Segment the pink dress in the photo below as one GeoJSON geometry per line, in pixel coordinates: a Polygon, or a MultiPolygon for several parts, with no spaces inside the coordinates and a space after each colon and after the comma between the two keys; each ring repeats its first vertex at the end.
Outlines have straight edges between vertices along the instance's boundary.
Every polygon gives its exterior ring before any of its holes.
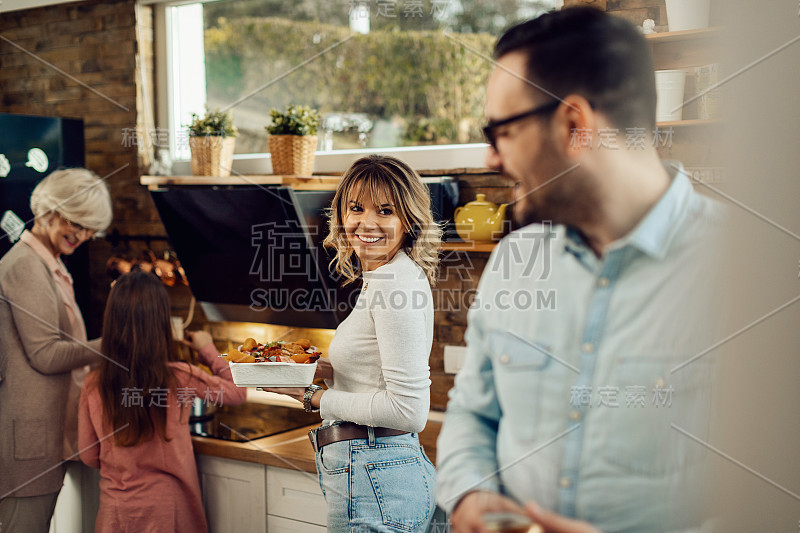
{"type": "MultiPolygon", "coordinates": [[[[180,362],[170,363],[178,387],[163,393],[164,403],[168,406],[166,434],[170,441],[163,441],[157,434],[149,441],[133,447],[118,446],[113,436],[113,429],[103,420],[103,410],[97,384],[97,373],[93,372],[87,377],[81,395],[79,417],[79,444],[81,460],[89,466],[100,469],[100,504],[94,532],[135,532],[139,533],[160,532],[207,532],[207,527],[203,507],[188,423],[192,398],[196,396],[220,404],[239,404],[245,401],[246,389],[234,386],[226,360],[218,357],[216,349],[211,345],[200,351],[200,359],[214,372],[213,377],[196,367],[180,362]]],[[[136,401],[136,391],[123,395],[123,400],[136,401]]],[[[163,394],[158,392],[159,401],[163,394]]]]}

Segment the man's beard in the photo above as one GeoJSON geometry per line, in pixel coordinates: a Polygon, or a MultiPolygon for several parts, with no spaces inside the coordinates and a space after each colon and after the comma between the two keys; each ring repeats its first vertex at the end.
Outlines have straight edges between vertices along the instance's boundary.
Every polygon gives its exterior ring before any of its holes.
{"type": "Polygon", "coordinates": [[[526,195],[524,189],[518,192],[521,192],[520,198],[515,201],[513,205],[513,213],[515,221],[520,228],[535,223],[550,222],[557,224],[561,222],[564,216],[564,211],[569,210],[569,205],[564,205],[563,196],[556,191],[547,191],[546,188],[558,186],[554,183],[526,195]]]}
{"type": "Polygon", "coordinates": [[[528,194],[522,185],[513,205],[513,214],[515,222],[520,227],[535,223],[542,223],[563,224],[571,226],[578,226],[594,219],[596,214],[596,203],[591,199],[595,196],[583,179],[575,175],[566,174],[560,178],[528,194]]]}
{"type": "Polygon", "coordinates": [[[541,210],[534,207],[530,201],[526,198],[519,201],[515,201],[513,205],[513,213],[515,222],[520,228],[531,224],[544,222],[545,218],[541,214],[541,210]]]}

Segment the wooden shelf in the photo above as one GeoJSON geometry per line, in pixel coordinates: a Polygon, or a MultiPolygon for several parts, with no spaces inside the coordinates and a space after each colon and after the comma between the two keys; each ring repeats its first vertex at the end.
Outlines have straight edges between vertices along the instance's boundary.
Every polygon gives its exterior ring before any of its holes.
{"type": "Polygon", "coordinates": [[[718,38],[721,32],[721,28],[716,27],[671,32],[664,32],[648,34],[643,35],[650,44],[657,44],[669,42],[718,38]]]}
{"type": "Polygon", "coordinates": [[[644,36],[651,48],[656,70],[675,69],[684,69],[718,62],[721,55],[721,31],[718,27],[693,30],[648,34],[644,36]]]}
{"type": "Polygon", "coordinates": [[[676,127],[688,127],[715,126],[721,123],[719,119],[686,119],[688,120],[670,121],[657,122],[657,127],[661,128],[676,127]]]}
{"type": "Polygon", "coordinates": [[[657,128],[709,128],[721,125],[720,119],[695,119],[700,113],[700,100],[696,95],[695,67],[718,63],[721,56],[721,28],[714,27],[690,30],[649,34],[644,36],[650,46],[656,70],[682,70],[687,73],[685,87],[683,114],[685,120],[671,121],[661,121],[657,123],[657,128]]]}
{"type": "Polygon", "coordinates": [[[440,249],[444,251],[458,251],[477,252],[488,253],[492,252],[497,245],[497,243],[481,243],[461,241],[454,241],[452,242],[445,242],[441,244],[440,249]]]}
{"type": "Polygon", "coordinates": [[[277,175],[239,175],[227,177],[211,176],[145,176],[140,177],[140,184],[146,186],[151,190],[167,186],[197,186],[222,185],[226,186],[235,185],[277,185],[290,186],[298,190],[335,190],[341,177],[337,176],[299,176],[277,175]]]}

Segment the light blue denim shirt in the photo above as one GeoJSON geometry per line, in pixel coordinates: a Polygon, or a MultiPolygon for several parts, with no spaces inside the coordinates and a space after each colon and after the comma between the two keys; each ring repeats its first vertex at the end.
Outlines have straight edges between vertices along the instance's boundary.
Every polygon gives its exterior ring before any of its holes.
{"type": "Polygon", "coordinates": [[[562,226],[530,225],[509,235],[495,249],[484,272],[468,319],[466,360],[454,383],[438,445],[438,504],[449,512],[466,491],[481,489],[503,492],[519,502],[534,501],[561,514],[589,521],[604,531],[669,531],[688,527],[697,522],[692,504],[701,501],[704,448],[685,433],[706,440],[711,380],[711,354],[696,357],[718,340],[713,328],[719,305],[714,282],[721,213],[719,204],[695,192],[679,165],[665,165],[673,180],[666,193],[627,236],[614,243],[599,259],[575,231],[562,226]]]}

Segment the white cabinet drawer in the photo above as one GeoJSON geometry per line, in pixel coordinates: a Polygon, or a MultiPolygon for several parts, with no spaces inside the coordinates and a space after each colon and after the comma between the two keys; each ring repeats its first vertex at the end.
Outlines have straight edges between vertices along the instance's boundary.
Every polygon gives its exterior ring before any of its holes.
{"type": "Polygon", "coordinates": [[[269,515],[267,518],[267,523],[268,533],[327,533],[327,529],[322,526],[310,524],[305,522],[301,522],[280,517],[269,515]]]}
{"type": "Polygon", "coordinates": [[[197,455],[198,473],[201,485],[203,501],[210,533],[245,532],[262,532],[266,530],[265,466],[228,459],[201,455],[197,455]]]}
{"type": "Polygon", "coordinates": [[[272,467],[267,466],[267,513],[275,517],[281,517],[325,526],[327,522],[327,506],[319,486],[317,474],[272,467]]]}

